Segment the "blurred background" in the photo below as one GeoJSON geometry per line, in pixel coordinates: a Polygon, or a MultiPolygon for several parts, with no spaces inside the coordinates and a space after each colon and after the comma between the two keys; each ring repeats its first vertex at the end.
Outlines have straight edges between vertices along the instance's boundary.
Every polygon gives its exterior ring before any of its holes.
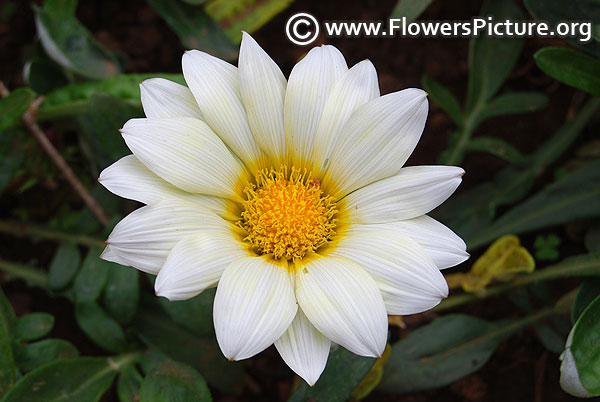
{"type": "MultiPolygon", "coordinates": [[[[27,86],[9,103],[3,102],[0,141],[0,284],[17,318],[41,311],[53,316],[51,330],[43,335],[69,342],[76,349],[61,349],[65,356],[105,356],[130,350],[137,344],[193,366],[207,379],[214,401],[286,401],[299,382],[273,347],[229,371],[215,343],[195,343],[193,335],[211,334],[210,296],[180,308],[153,297],[151,281],[136,272],[123,277],[107,268],[89,268],[107,234],[117,220],[139,205],[112,195],[95,183],[100,170],[128,152],[117,131],[127,119],[142,116],[137,83],[156,74],[181,81],[181,57],[185,49],[198,48],[235,63],[242,29],[249,31],[288,76],[295,63],[311,48],[292,45],[285,36],[285,21],[296,12],[309,12],[319,20],[382,20],[405,13],[396,0],[351,0],[342,2],[317,0],[215,0],[47,1],[1,0],[0,7],[0,79],[9,92],[27,86]],[[103,209],[110,223],[97,219],[19,118],[38,95],[47,95],[36,118],[47,139],[103,209]],[[115,328],[121,335],[107,342],[102,328],[115,328]],[[156,323],[147,317],[160,309],[156,323]]],[[[487,40],[478,54],[471,38],[325,38],[322,32],[315,45],[328,43],[340,48],[350,66],[368,57],[377,68],[382,95],[409,87],[425,88],[430,94],[430,112],[423,136],[407,165],[458,164],[467,172],[455,198],[434,215],[466,238],[472,258],[461,266],[445,273],[467,272],[493,240],[516,231],[522,245],[540,268],[597,249],[599,208],[590,206],[600,187],[596,168],[560,191],[571,194],[588,186],[587,211],[574,202],[529,226],[520,227],[518,221],[538,205],[522,211],[512,209],[576,169],[597,162],[600,152],[598,112],[597,81],[584,88],[568,77],[549,75],[534,55],[545,47],[574,48],[562,39],[487,40]],[[505,100],[485,115],[475,116],[468,100],[476,71],[498,64],[495,94],[522,94],[505,100]],[[506,229],[493,224],[506,213],[518,222],[506,229]],[[458,138],[483,139],[458,150],[458,138]],[[477,123],[465,129],[469,116],[477,123]],[[548,142],[560,130],[559,140],[548,142]]],[[[426,389],[395,389],[380,371],[364,368],[361,377],[371,370],[371,383],[352,393],[360,382],[349,373],[336,380],[351,389],[339,398],[315,397],[317,401],[357,399],[368,401],[515,401],[552,402],[576,400],[559,388],[559,357],[571,324],[564,317],[507,334],[486,349],[483,357],[473,352],[473,369],[461,370],[426,389]]],[[[451,311],[495,323],[505,323],[551,303],[582,281],[571,278],[513,292],[508,296],[458,305],[451,311]]],[[[499,1],[501,8],[478,0],[452,1],[426,1],[418,20],[467,20],[482,13],[482,8],[526,19],[549,19],[561,6],[558,1],[499,1]]],[[[391,344],[441,316],[442,310],[391,320],[391,344]]],[[[102,401],[133,400],[145,373],[143,365],[119,376],[133,383],[130,394],[109,381],[102,401]]],[[[454,277],[454,293],[471,294],[459,277],[454,277]]],[[[50,359],[19,368],[12,381],[50,359]]],[[[572,12],[589,15],[586,9],[564,5],[564,19],[572,12]]],[[[591,77],[600,75],[596,63],[586,70],[591,77]]],[[[520,265],[513,271],[534,270],[520,265]]]]}

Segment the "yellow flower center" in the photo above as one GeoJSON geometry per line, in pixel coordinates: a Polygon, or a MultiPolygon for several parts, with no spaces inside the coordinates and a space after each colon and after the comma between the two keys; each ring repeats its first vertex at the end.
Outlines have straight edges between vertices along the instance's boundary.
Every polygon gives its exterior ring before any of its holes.
{"type": "Polygon", "coordinates": [[[259,254],[273,254],[274,258],[301,259],[308,251],[314,251],[326,242],[334,234],[336,206],[331,196],[323,196],[319,181],[311,180],[309,175],[294,168],[288,173],[285,166],[278,170],[272,169],[259,171],[256,176],[256,184],[244,189],[248,199],[243,203],[240,225],[248,232],[246,239],[259,254]]]}

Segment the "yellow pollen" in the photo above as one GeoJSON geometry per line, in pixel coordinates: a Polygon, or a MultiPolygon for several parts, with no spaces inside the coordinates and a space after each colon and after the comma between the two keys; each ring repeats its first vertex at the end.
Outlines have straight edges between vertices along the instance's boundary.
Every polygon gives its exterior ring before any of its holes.
{"type": "Polygon", "coordinates": [[[248,199],[243,203],[243,210],[239,224],[247,231],[248,235],[245,240],[252,244],[254,250],[260,254],[272,254],[276,259],[285,258],[289,260],[302,258],[308,251],[314,251],[326,242],[334,234],[336,206],[331,196],[323,196],[319,181],[311,180],[307,174],[293,167],[289,175],[285,166],[277,170],[273,169],[259,171],[256,176],[256,184],[244,189],[248,199]]]}

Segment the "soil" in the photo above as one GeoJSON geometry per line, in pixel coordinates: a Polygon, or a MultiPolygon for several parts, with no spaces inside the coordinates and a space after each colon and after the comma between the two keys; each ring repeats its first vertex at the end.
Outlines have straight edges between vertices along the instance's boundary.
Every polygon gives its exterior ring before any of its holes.
{"type": "MultiPolygon", "coordinates": [[[[503,343],[481,370],[450,385],[436,390],[400,396],[373,392],[365,401],[447,402],[510,401],[555,402],[576,400],[559,389],[559,357],[547,351],[529,329],[503,343]]],[[[468,73],[468,39],[342,38],[327,40],[320,36],[318,43],[329,43],[339,47],[350,66],[368,57],[377,67],[382,94],[410,87],[420,87],[422,75],[427,74],[445,85],[460,99],[464,99],[468,73]]],[[[78,17],[100,42],[112,50],[122,53],[127,58],[127,72],[181,72],[180,57],[184,50],[177,37],[143,0],[80,2],[78,17]]],[[[538,70],[532,59],[533,52],[544,46],[563,44],[559,40],[527,39],[516,67],[502,90],[541,91],[549,96],[549,106],[533,114],[491,119],[478,129],[477,134],[503,138],[524,153],[532,152],[564,123],[584,101],[582,94],[557,83],[538,70]]],[[[298,0],[254,34],[255,38],[280,66],[286,76],[308,49],[291,45],[283,35],[287,17],[301,11],[310,12],[320,20],[382,20],[388,17],[397,0],[353,0],[342,2],[315,0],[298,0]]],[[[34,311],[47,311],[56,316],[56,326],[51,335],[67,339],[74,343],[84,355],[102,355],[101,351],[82,334],[73,320],[73,307],[67,301],[50,297],[42,290],[29,288],[21,281],[4,281],[2,286],[18,315],[34,311]]],[[[14,16],[8,21],[0,21],[0,79],[10,88],[23,86],[22,65],[30,53],[35,31],[30,2],[1,0],[0,10],[10,2],[16,6],[14,16]]],[[[294,384],[295,378],[272,347],[256,357],[245,362],[249,376],[243,397],[235,398],[213,393],[216,401],[243,401],[250,400],[281,401],[286,399],[294,384]]],[[[432,101],[428,121],[421,140],[408,165],[434,164],[439,153],[445,149],[453,124],[432,101]]],[[[49,243],[33,243],[12,237],[0,236],[0,252],[3,258],[18,261],[30,261],[33,253],[40,266],[47,266],[54,247],[49,243]]],[[[491,179],[507,163],[486,154],[470,153],[461,165],[467,172],[459,192],[491,179]]],[[[429,20],[463,20],[479,13],[481,0],[469,0],[460,2],[438,1],[433,3],[421,18],[429,20]]],[[[457,311],[492,320],[520,316],[520,312],[505,297],[480,302],[457,311]]],[[[24,205],[70,191],[63,182],[54,188],[27,190],[17,200],[24,205]]],[[[407,318],[408,327],[404,330],[394,329],[394,339],[402,337],[424,322],[434,319],[433,313],[407,318]]],[[[554,228],[554,232],[567,240],[560,250],[563,256],[582,251],[580,243],[571,239],[563,228],[554,228]]],[[[550,286],[551,291],[561,294],[577,285],[571,281],[550,286]]],[[[53,212],[43,208],[36,220],[47,221],[53,212]]],[[[589,131],[582,136],[574,149],[593,137],[589,131]]],[[[531,249],[534,238],[525,236],[522,241],[531,249]]],[[[537,186],[545,185],[551,177],[543,176],[537,186]]],[[[108,394],[103,400],[114,400],[115,394],[108,394]]],[[[7,218],[7,210],[3,208],[0,217],[7,218]]]]}

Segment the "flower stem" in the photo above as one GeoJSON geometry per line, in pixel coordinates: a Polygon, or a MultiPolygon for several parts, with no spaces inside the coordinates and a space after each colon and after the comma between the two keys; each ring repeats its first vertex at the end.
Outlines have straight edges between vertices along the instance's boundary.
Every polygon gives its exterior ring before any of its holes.
{"type": "Polygon", "coordinates": [[[28,225],[16,222],[12,222],[0,221],[0,233],[3,233],[19,237],[23,236],[40,237],[48,240],[59,241],[65,241],[77,244],[93,247],[103,247],[106,245],[104,241],[88,236],[68,233],[52,229],[43,228],[38,226],[28,225]]]}
{"type": "Polygon", "coordinates": [[[45,272],[40,270],[33,267],[18,264],[3,260],[0,259],[0,271],[4,272],[15,277],[25,280],[31,284],[37,286],[43,287],[47,287],[48,283],[48,277],[45,272]]]}
{"type": "Polygon", "coordinates": [[[494,286],[488,289],[484,289],[482,294],[465,293],[449,297],[448,299],[444,300],[431,311],[439,312],[458,307],[465,304],[501,294],[517,288],[531,284],[535,282],[557,279],[570,276],[585,276],[600,275],[600,256],[592,254],[585,254],[569,258],[559,263],[538,271],[536,271],[531,274],[517,276],[511,283],[494,286]]]}

